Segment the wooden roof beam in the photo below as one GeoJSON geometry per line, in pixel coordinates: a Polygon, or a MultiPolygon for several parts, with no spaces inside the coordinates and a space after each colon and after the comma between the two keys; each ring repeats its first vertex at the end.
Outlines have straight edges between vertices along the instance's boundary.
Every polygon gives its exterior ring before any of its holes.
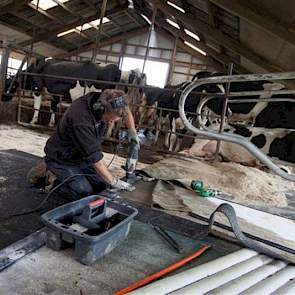
{"type": "MultiPolygon", "coordinates": [[[[52,31],[38,34],[36,34],[35,41],[35,42],[44,41],[57,36],[58,34],[68,30],[73,29],[85,23],[91,22],[97,19],[97,13],[95,13],[95,14],[86,18],[85,19],[76,21],[66,25],[64,25],[57,29],[52,31]]],[[[123,5],[125,6],[116,6],[106,12],[106,16],[111,15],[123,10],[127,9],[127,5],[123,5]]],[[[32,39],[19,43],[20,46],[26,46],[30,45],[33,41],[32,39]]]]}
{"type": "Polygon", "coordinates": [[[232,62],[233,62],[235,66],[235,70],[240,73],[249,73],[249,71],[245,68],[238,64],[232,59],[228,56],[219,52],[215,51],[215,50],[208,46],[203,42],[202,41],[198,41],[188,35],[183,31],[182,30],[178,30],[169,25],[164,22],[161,22],[157,20],[156,22],[158,26],[162,27],[163,28],[167,31],[168,31],[176,37],[177,36],[178,36],[183,40],[188,42],[204,51],[210,56],[219,62],[225,65],[227,65],[232,62]]]}
{"type": "Polygon", "coordinates": [[[21,7],[28,4],[31,0],[14,0],[13,2],[5,6],[2,6],[0,9],[0,15],[3,15],[7,13],[11,13],[11,11],[15,11],[19,9],[21,7]]]}
{"type": "MultiPolygon", "coordinates": [[[[148,28],[146,27],[144,28],[137,29],[124,33],[126,34],[120,34],[118,35],[105,40],[103,39],[99,44],[99,48],[116,43],[120,42],[138,35],[141,34],[148,32],[148,28]]],[[[55,56],[57,58],[66,58],[71,56],[75,56],[78,53],[86,52],[91,50],[96,46],[95,43],[91,43],[80,47],[75,50],[73,50],[61,55],[55,56]]]]}
{"type": "Polygon", "coordinates": [[[51,0],[53,1],[61,7],[66,11],[75,17],[82,20],[84,18],[81,15],[75,12],[71,9],[68,7],[67,6],[67,5],[63,3],[58,0],[51,0]]]}
{"type": "MultiPolygon", "coordinates": [[[[177,42],[177,46],[182,49],[186,52],[199,59],[203,61],[207,65],[209,65],[220,71],[224,70],[222,66],[211,58],[209,55],[205,56],[199,53],[184,43],[183,41],[179,40],[177,42]]],[[[175,38],[173,37],[164,29],[156,23],[157,26],[155,28],[156,32],[166,37],[167,39],[176,41],[175,40],[175,38]]]]}
{"type": "Polygon", "coordinates": [[[240,0],[208,0],[211,2],[229,12],[260,28],[276,37],[293,45],[295,45],[295,35],[292,33],[285,27],[272,17],[270,17],[264,13],[260,13],[253,8],[249,7],[249,5],[247,2],[247,6],[240,0]]]}
{"type": "Polygon", "coordinates": [[[198,34],[200,33],[204,36],[207,35],[214,39],[221,45],[228,49],[233,51],[247,59],[258,66],[270,72],[277,72],[278,70],[277,65],[271,65],[271,63],[255,53],[251,50],[236,40],[223,33],[223,32],[200,20],[193,15],[188,13],[184,14],[180,12],[159,0],[152,0],[156,7],[160,10],[165,14],[169,14],[173,16],[184,24],[196,29],[193,30],[198,34]]]}
{"type": "Polygon", "coordinates": [[[98,9],[96,7],[91,1],[87,0],[82,0],[83,2],[87,4],[87,5],[93,9],[97,10],[95,9],[98,9]]]}

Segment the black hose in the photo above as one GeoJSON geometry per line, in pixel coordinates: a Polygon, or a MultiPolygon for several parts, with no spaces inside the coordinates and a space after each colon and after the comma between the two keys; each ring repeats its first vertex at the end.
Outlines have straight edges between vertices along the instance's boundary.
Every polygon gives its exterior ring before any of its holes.
{"type": "Polygon", "coordinates": [[[28,210],[21,212],[2,217],[1,216],[0,221],[4,221],[9,219],[13,217],[23,216],[28,215],[34,213],[40,212],[43,206],[49,199],[53,193],[65,184],[71,179],[78,176],[93,176],[93,174],[75,174],[68,177],[55,187],[49,192],[48,193],[44,199],[38,206],[33,209],[28,210]]]}

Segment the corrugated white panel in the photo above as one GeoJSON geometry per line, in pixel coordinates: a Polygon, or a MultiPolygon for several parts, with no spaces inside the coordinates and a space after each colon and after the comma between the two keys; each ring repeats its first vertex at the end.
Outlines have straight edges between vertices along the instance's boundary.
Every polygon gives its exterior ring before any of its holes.
{"type": "Polygon", "coordinates": [[[288,294],[295,294],[295,266],[283,261],[273,259],[264,255],[260,255],[256,252],[248,249],[242,249],[238,251],[175,275],[164,278],[128,294],[149,295],[155,294],[159,295],[170,294],[184,295],[186,294],[227,295],[242,294],[240,295],[265,294],[279,295],[288,294]]]}
{"type": "Polygon", "coordinates": [[[238,251],[201,265],[177,274],[173,276],[167,277],[159,281],[157,281],[130,294],[152,295],[153,294],[166,294],[184,287],[197,281],[221,271],[223,271],[228,268],[236,264],[249,259],[259,254],[257,252],[247,249],[243,249],[238,251]]]}
{"type": "Polygon", "coordinates": [[[271,293],[271,295],[294,295],[295,293],[295,280],[293,277],[293,280],[291,280],[280,288],[275,291],[276,292],[271,293]]]}
{"type": "Polygon", "coordinates": [[[289,266],[269,277],[248,289],[241,294],[244,295],[249,295],[254,294],[258,289],[261,294],[269,294],[277,290],[281,287],[290,282],[295,276],[295,267],[293,266],[289,266]]]}
{"type": "Polygon", "coordinates": [[[198,294],[203,294],[226,283],[231,281],[236,278],[238,278],[254,269],[255,269],[272,261],[272,259],[264,255],[257,255],[247,260],[243,261],[215,274],[205,278],[192,284],[177,291],[170,293],[176,295],[183,295],[194,294],[194,292],[198,292],[198,294]]]}
{"type": "Polygon", "coordinates": [[[260,268],[255,268],[250,272],[231,281],[226,284],[215,289],[208,293],[208,295],[225,294],[229,295],[232,294],[239,294],[262,280],[286,267],[286,263],[282,261],[273,261],[266,265],[259,267],[260,268]]]}

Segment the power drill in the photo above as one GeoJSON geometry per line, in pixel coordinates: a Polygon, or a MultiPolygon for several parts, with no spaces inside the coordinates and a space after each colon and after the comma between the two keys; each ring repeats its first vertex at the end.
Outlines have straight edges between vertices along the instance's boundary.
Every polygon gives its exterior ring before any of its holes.
{"type": "Polygon", "coordinates": [[[134,172],[136,168],[136,166],[139,156],[139,146],[136,141],[132,140],[131,141],[128,148],[127,157],[125,166],[126,174],[126,178],[127,180],[131,178],[132,178],[134,172]]]}

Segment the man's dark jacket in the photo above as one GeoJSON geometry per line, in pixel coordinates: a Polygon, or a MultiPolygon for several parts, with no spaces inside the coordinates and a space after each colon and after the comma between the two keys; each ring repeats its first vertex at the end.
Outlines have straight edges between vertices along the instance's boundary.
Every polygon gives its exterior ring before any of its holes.
{"type": "Polygon", "coordinates": [[[57,128],[53,134],[48,140],[45,147],[46,160],[50,160],[65,165],[79,165],[83,163],[91,164],[101,160],[103,156],[101,149],[102,136],[104,135],[106,124],[96,118],[92,110],[93,102],[97,100],[97,93],[90,93],[73,102],[58,124],[57,128]]]}

